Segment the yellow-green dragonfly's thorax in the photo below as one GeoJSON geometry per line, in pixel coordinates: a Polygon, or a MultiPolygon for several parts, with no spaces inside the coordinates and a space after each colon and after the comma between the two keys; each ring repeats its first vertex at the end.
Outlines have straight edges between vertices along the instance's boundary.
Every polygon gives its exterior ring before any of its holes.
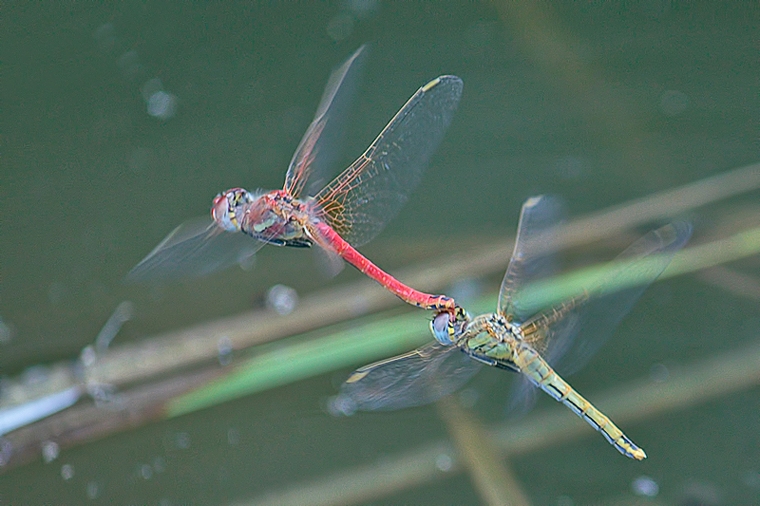
{"type": "Polygon", "coordinates": [[[519,350],[523,344],[519,327],[510,323],[504,316],[496,313],[489,313],[474,317],[457,337],[454,344],[471,357],[488,365],[517,371],[518,369],[515,364],[515,359],[519,350]]]}

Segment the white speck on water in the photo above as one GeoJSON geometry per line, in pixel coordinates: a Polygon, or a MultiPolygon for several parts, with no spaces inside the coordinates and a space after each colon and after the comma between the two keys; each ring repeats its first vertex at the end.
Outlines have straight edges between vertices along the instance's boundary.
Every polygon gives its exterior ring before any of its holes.
{"type": "Polygon", "coordinates": [[[650,371],[650,377],[653,382],[662,383],[667,381],[669,377],[669,370],[663,363],[658,363],[651,366],[650,371]]]}
{"type": "Polygon", "coordinates": [[[180,432],[175,434],[175,444],[176,448],[184,450],[189,448],[191,443],[189,434],[186,432],[180,432]]]}
{"type": "Polygon", "coordinates": [[[147,101],[147,111],[150,116],[165,120],[172,118],[175,115],[177,106],[177,99],[173,94],[163,91],[157,91],[150,96],[147,101]]]}
{"type": "Polygon", "coordinates": [[[647,476],[640,476],[631,482],[631,488],[634,494],[645,497],[656,497],[659,493],[659,486],[655,480],[647,476]]]}
{"type": "Polygon", "coordinates": [[[15,333],[13,327],[9,324],[5,323],[0,317],[0,345],[7,344],[11,342],[13,338],[15,333]]]}
{"type": "Polygon", "coordinates": [[[453,467],[454,462],[451,456],[444,453],[437,456],[435,461],[435,465],[437,469],[443,472],[449,472],[453,467]]]}
{"type": "Polygon", "coordinates": [[[329,37],[335,41],[338,42],[345,39],[350,36],[354,29],[354,18],[350,13],[344,12],[340,12],[333,17],[328,23],[326,30],[329,37]]]}
{"type": "Polygon", "coordinates": [[[60,451],[60,447],[56,442],[52,441],[44,441],[41,447],[43,460],[45,463],[49,463],[55,460],[59,455],[60,451]]]}
{"type": "Polygon", "coordinates": [[[100,491],[100,487],[97,482],[93,481],[87,482],[86,491],[87,497],[92,500],[96,499],[99,495],[100,491]]]}
{"type": "Polygon", "coordinates": [[[64,464],[61,468],[61,475],[63,479],[67,481],[72,479],[74,476],[74,469],[72,465],[68,464],[64,464]]]}
{"type": "Polygon", "coordinates": [[[273,285],[267,292],[266,297],[266,306],[281,315],[288,315],[295,309],[298,303],[298,295],[295,289],[281,284],[273,285]]]}
{"type": "Polygon", "coordinates": [[[166,464],[165,460],[161,457],[155,457],[153,461],[153,470],[157,473],[161,474],[160,473],[164,472],[166,468],[166,464]]]}
{"type": "Polygon", "coordinates": [[[144,479],[147,480],[151,479],[153,475],[153,468],[148,464],[142,464],[139,468],[138,474],[144,479]]]}
{"type": "Polygon", "coordinates": [[[240,440],[240,433],[238,429],[234,428],[229,428],[227,432],[227,441],[229,445],[235,445],[239,444],[240,440]]]}

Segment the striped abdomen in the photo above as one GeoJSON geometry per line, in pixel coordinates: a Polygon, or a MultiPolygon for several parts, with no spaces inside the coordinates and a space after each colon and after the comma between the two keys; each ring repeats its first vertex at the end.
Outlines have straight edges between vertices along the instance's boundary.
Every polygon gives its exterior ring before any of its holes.
{"type": "Polygon", "coordinates": [[[613,422],[576,391],[550,367],[542,357],[534,350],[528,346],[522,346],[516,355],[515,363],[530,381],[547,393],[556,400],[564,404],[603,435],[608,441],[623,454],[633,459],[640,460],[647,458],[645,452],[630,440],[613,422]]]}

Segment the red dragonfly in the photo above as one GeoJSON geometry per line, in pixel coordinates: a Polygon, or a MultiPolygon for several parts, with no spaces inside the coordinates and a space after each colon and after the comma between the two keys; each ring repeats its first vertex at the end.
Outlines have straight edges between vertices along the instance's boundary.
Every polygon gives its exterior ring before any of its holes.
{"type": "Polygon", "coordinates": [[[316,114],[291,160],[283,188],[279,190],[251,192],[235,187],[216,196],[211,209],[212,220],[188,222],[175,229],[127,275],[130,280],[152,280],[189,274],[200,275],[241,262],[267,243],[281,246],[310,247],[315,244],[332,254],[337,254],[406,302],[419,307],[456,313],[456,305],[450,297],[424,293],[408,287],[375,265],[354,248],[372,240],[397,213],[421,178],[428,161],[440,142],[454,114],[462,92],[463,81],[455,76],[440,76],[419,89],[398,112],[361,156],[332,181],[311,196],[302,197],[304,190],[319,182],[328,154],[325,145],[334,135],[336,123],[333,118],[353,81],[363,52],[361,47],[331,75],[316,114]]]}

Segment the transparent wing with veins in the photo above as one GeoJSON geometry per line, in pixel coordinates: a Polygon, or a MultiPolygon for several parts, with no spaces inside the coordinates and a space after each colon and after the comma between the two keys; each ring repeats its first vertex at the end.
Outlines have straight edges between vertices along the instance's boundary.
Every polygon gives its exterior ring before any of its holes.
{"type": "Polygon", "coordinates": [[[305,188],[309,195],[325,185],[328,172],[333,163],[343,132],[348,107],[355,92],[358,76],[367,53],[366,47],[362,46],[338,68],[332,73],[325,88],[315,116],[294,153],[287,171],[284,188],[294,197],[299,197],[305,188]]]}
{"type": "MultiPolygon", "coordinates": [[[[691,228],[688,223],[677,222],[649,233],[634,243],[616,258],[617,267],[588,286],[576,296],[529,318],[531,309],[520,305],[520,289],[551,271],[554,228],[558,223],[559,207],[556,199],[543,196],[529,199],[523,206],[513,255],[501,286],[497,311],[521,325],[525,339],[564,377],[582,368],[610,336],[620,321],[629,311],[645,290],[669,264],[673,256],[690,238],[691,228]],[[620,288],[621,279],[635,279],[635,285],[620,288]]],[[[510,405],[510,411],[523,411],[531,405],[536,390],[526,379],[517,386],[510,405]]]]}
{"type": "Polygon", "coordinates": [[[513,252],[506,272],[501,285],[497,306],[497,310],[500,314],[513,317],[518,322],[522,322],[530,316],[519,306],[519,302],[514,296],[529,282],[548,277],[556,271],[557,263],[555,259],[553,244],[555,227],[561,224],[563,213],[560,201],[554,197],[544,195],[530,198],[522,205],[513,252]]]}
{"type": "Polygon", "coordinates": [[[675,222],[647,234],[635,242],[615,259],[615,268],[599,279],[595,280],[574,297],[535,315],[527,314],[533,310],[520,304],[520,290],[530,282],[546,276],[552,269],[554,227],[559,224],[560,206],[556,198],[540,196],[531,198],[523,205],[513,254],[501,285],[497,310],[511,320],[520,323],[526,338],[553,366],[561,362],[559,372],[569,374],[583,367],[604,342],[646,289],[663,271],[677,251],[683,247],[691,233],[691,225],[685,222],[675,222]],[[625,279],[632,280],[631,284],[621,287],[620,282],[625,279]],[[574,339],[579,332],[583,333],[581,339],[574,339]]]}
{"type": "Polygon", "coordinates": [[[454,76],[441,76],[419,89],[406,103],[363,154],[350,166],[316,195],[315,199],[322,218],[353,246],[359,246],[373,239],[397,213],[407,200],[410,193],[418,184],[430,158],[442,139],[456,109],[463,87],[461,79],[454,76]]]}
{"type": "Polygon", "coordinates": [[[355,411],[394,410],[431,403],[461,388],[479,369],[480,363],[475,361],[455,346],[443,346],[435,342],[401,355],[365,366],[355,371],[342,386],[334,403],[343,414],[350,414],[355,411]]]}
{"type": "MultiPolygon", "coordinates": [[[[677,251],[683,247],[691,236],[691,225],[687,222],[675,222],[650,232],[635,242],[618,256],[613,263],[613,269],[586,287],[584,292],[562,305],[568,305],[568,310],[562,310],[563,316],[550,324],[544,334],[544,357],[563,375],[569,375],[582,368],[610,336],[621,320],[630,310],[646,289],[666,268],[677,251]],[[581,338],[575,339],[579,333],[581,338]]],[[[542,326],[541,321],[558,308],[553,308],[531,318],[523,324],[523,328],[536,324],[542,326]]],[[[553,320],[550,316],[546,321],[553,320]]]]}
{"type": "MultiPolygon", "coordinates": [[[[191,220],[174,229],[156,248],[131,270],[126,279],[132,282],[159,281],[190,276],[198,277],[239,264],[245,265],[266,242],[254,240],[243,234],[225,232],[210,219],[204,217],[191,220]]],[[[286,188],[298,195],[309,181],[324,175],[324,171],[334,150],[325,147],[335,143],[340,135],[340,121],[333,119],[343,116],[353,91],[363,56],[367,52],[362,46],[331,75],[314,119],[308,129],[292,158],[286,177],[286,188]]]]}
{"type": "Polygon", "coordinates": [[[252,257],[265,243],[240,233],[226,232],[207,216],[188,221],[176,228],[169,234],[138,264],[129,272],[126,278],[127,282],[154,282],[190,276],[200,277],[237,264],[243,266],[250,262],[252,257]]]}

